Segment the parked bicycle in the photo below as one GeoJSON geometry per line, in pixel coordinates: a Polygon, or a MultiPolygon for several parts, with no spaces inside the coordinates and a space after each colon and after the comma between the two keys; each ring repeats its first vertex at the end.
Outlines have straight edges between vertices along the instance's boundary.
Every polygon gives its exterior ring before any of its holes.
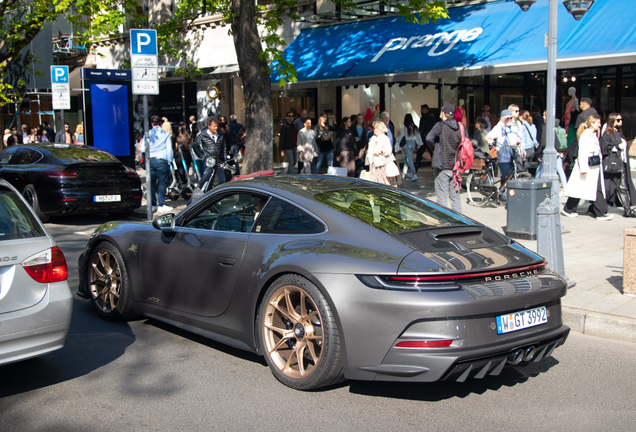
{"type": "Polygon", "coordinates": [[[497,205],[501,204],[502,197],[506,192],[506,184],[510,179],[529,178],[533,178],[530,173],[523,171],[518,171],[517,166],[517,146],[503,145],[512,149],[512,167],[507,175],[495,180],[495,167],[497,163],[497,159],[480,152],[475,154],[475,159],[479,158],[484,160],[484,165],[482,169],[478,170],[472,170],[468,176],[466,185],[468,196],[468,203],[475,206],[483,206],[492,201],[497,205]]]}

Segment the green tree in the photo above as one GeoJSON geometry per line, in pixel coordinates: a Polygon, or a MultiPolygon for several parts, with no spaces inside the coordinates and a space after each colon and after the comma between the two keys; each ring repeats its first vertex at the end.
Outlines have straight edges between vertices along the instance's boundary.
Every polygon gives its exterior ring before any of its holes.
{"type": "Polygon", "coordinates": [[[20,100],[20,93],[25,82],[9,82],[8,71],[10,65],[29,69],[32,60],[37,61],[31,53],[25,55],[19,54],[23,49],[29,46],[34,37],[42,30],[45,22],[55,22],[59,16],[64,15],[66,20],[74,25],[76,42],[80,44],[87,44],[96,37],[117,33],[120,25],[142,17],[139,5],[135,0],[0,0],[0,104],[13,101],[20,100]]]}

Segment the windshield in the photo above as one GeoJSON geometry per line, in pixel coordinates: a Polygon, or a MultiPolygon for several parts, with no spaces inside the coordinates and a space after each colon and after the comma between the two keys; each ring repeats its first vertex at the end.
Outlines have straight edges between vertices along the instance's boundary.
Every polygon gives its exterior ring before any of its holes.
{"type": "Polygon", "coordinates": [[[44,232],[34,216],[17,194],[7,188],[0,186],[0,241],[45,236],[44,232]]]}
{"type": "Polygon", "coordinates": [[[314,195],[314,199],[339,211],[387,233],[396,233],[413,230],[452,226],[471,225],[468,221],[446,210],[439,208],[410,196],[389,190],[370,188],[363,189],[343,190],[334,190],[314,195]]]}

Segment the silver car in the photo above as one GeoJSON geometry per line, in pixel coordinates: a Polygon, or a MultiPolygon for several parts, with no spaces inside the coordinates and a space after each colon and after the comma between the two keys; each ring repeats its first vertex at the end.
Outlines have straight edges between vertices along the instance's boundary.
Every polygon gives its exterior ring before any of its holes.
{"type": "Polygon", "coordinates": [[[70,324],[72,312],[73,299],[68,283],[68,271],[65,257],[52,237],[48,235],[41,223],[23,198],[9,183],[0,179],[0,365],[43,355],[63,347],[70,324]]]}

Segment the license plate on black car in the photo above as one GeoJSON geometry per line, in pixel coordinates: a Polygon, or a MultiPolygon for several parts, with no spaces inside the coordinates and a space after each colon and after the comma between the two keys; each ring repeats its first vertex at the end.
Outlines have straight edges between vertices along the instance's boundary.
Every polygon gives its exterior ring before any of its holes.
{"type": "Polygon", "coordinates": [[[547,310],[544,306],[532,309],[499,316],[496,317],[498,334],[502,334],[511,332],[544,324],[548,322],[547,310]]]}
{"type": "Polygon", "coordinates": [[[119,195],[97,195],[99,196],[94,196],[94,202],[116,202],[121,201],[121,196],[119,195]]]}

